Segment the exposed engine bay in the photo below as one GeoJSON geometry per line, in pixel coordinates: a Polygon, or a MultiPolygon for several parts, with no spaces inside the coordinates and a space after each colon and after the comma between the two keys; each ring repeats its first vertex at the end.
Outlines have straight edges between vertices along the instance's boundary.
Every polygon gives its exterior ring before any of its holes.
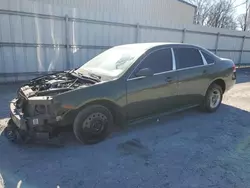
{"type": "Polygon", "coordinates": [[[58,103],[51,102],[54,95],[55,95],[82,87],[87,87],[97,83],[101,81],[99,77],[88,75],[84,75],[73,70],[72,71],[68,71],[45,75],[31,80],[27,83],[20,87],[17,93],[17,97],[12,101],[10,105],[11,113],[11,118],[6,134],[7,138],[12,141],[19,142],[27,142],[37,136],[37,133],[49,133],[49,137],[53,137],[57,135],[58,130],[66,126],[67,122],[64,121],[59,124],[62,118],[63,113],[67,112],[67,109],[63,109],[58,103]]]}
{"type": "Polygon", "coordinates": [[[78,88],[79,87],[86,87],[94,84],[98,82],[99,80],[94,79],[77,74],[73,72],[61,72],[53,74],[52,74],[36,78],[32,80],[21,88],[23,93],[26,97],[39,96],[43,96],[50,95],[50,96],[78,88]]]}

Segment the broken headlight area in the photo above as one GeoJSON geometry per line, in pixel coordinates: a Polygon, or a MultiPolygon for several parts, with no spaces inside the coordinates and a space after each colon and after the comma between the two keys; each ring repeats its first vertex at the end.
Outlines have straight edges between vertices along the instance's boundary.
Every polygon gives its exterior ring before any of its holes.
{"type": "Polygon", "coordinates": [[[53,126],[53,124],[56,124],[63,119],[61,118],[66,110],[61,108],[60,104],[54,101],[53,101],[52,97],[32,97],[28,99],[28,104],[26,107],[29,109],[26,109],[28,117],[28,119],[32,120],[33,121],[29,121],[34,125],[48,125],[48,124],[53,126]]]}
{"type": "Polygon", "coordinates": [[[64,109],[61,105],[60,102],[54,101],[53,96],[56,94],[72,89],[72,87],[77,85],[78,81],[77,80],[72,83],[67,83],[71,86],[68,88],[59,88],[55,86],[54,87],[44,91],[39,87],[39,91],[35,90],[32,86],[27,85],[27,84],[18,89],[17,93],[17,97],[11,101],[10,106],[10,120],[8,124],[8,128],[7,135],[11,134],[15,136],[10,138],[12,141],[13,139],[20,140],[25,142],[31,138],[35,138],[37,134],[43,133],[50,134],[54,131],[64,126],[66,122],[63,119],[66,112],[67,114],[68,109],[64,109]]]}
{"type": "Polygon", "coordinates": [[[46,107],[45,105],[35,105],[34,110],[35,108],[35,115],[44,114],[47,112],[46,107]]]}

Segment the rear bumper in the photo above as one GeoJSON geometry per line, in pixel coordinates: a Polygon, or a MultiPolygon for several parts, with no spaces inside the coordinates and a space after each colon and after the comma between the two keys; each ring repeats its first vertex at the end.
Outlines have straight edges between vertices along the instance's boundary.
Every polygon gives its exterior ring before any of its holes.
{"type": "Polygon", "coordinates": [[[233,88],[233,87],[236,83],[236,77],[237,79],[236,73],[235,71],[232,75],[232,77],[227,77],[229,78],[225,80],[226,82],[226,92],[233,88]]]}
{"type": "Polygon", "coordinates": [[[28,126],[26,122],[27,122],[24,118],[21,112],[16,108],[15,104],[17,100],[18,99],[15,99],[11,101],[10,104],[10,117],[14,123],[19,129],[24,130],[28,130],[28,126]]]}

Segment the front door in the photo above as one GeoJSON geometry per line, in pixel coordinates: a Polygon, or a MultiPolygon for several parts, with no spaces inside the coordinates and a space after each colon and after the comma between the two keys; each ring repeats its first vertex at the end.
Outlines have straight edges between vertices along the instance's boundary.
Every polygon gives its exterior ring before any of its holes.
{"type": "Polygon", "coordinates": [[[175,99],[177,95],[177,83],[176,85],[178,79],[174,70],[173,69],[173,64],[172,51],[169,47],[164,49],[160,49],[149,53],[144,60],[143,59],[127,80],[127,111],[128,119],[135,119],[165,111],[166,111],[175,107],[176,103],[175,99]],[[144,68],[148,68],[153,71],[153,75],[146,77],[137,77],[135,73],[144,68]]]}

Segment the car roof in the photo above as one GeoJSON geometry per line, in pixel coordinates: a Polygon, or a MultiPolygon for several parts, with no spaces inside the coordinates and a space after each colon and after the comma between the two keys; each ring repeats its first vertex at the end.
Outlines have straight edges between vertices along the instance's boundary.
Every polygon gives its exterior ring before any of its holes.
{"type": "Polygon", "coordinates": [[[219,56],[218,56],[207,49],[198,45],[190,44],[186,43],[182,43],[166,42],[150,42],[148,43],[135,43],[120,45],[114,47],[117,48],[128,48],[138,50],[148,51],[156,49],[163,47],[171,46],[172,47],[188,47],[195,48],[199,50],[202,50],[213,56],[215,58],[219,58],[219,56]]]}
{"type": "Polygon", "coordinates": [[[140,48],[146,50],[157,47],[164,46],[172,45],[177,46],[182,46],[197,47],[202,48],[199,46],[191,44],[181,43],[165,42],[153,42],[151,43],[137,43],[127,44],[116,46],[115,47],[121,48],[125,47],[123,48],[135,48],[139,49],[140,48]]]}

